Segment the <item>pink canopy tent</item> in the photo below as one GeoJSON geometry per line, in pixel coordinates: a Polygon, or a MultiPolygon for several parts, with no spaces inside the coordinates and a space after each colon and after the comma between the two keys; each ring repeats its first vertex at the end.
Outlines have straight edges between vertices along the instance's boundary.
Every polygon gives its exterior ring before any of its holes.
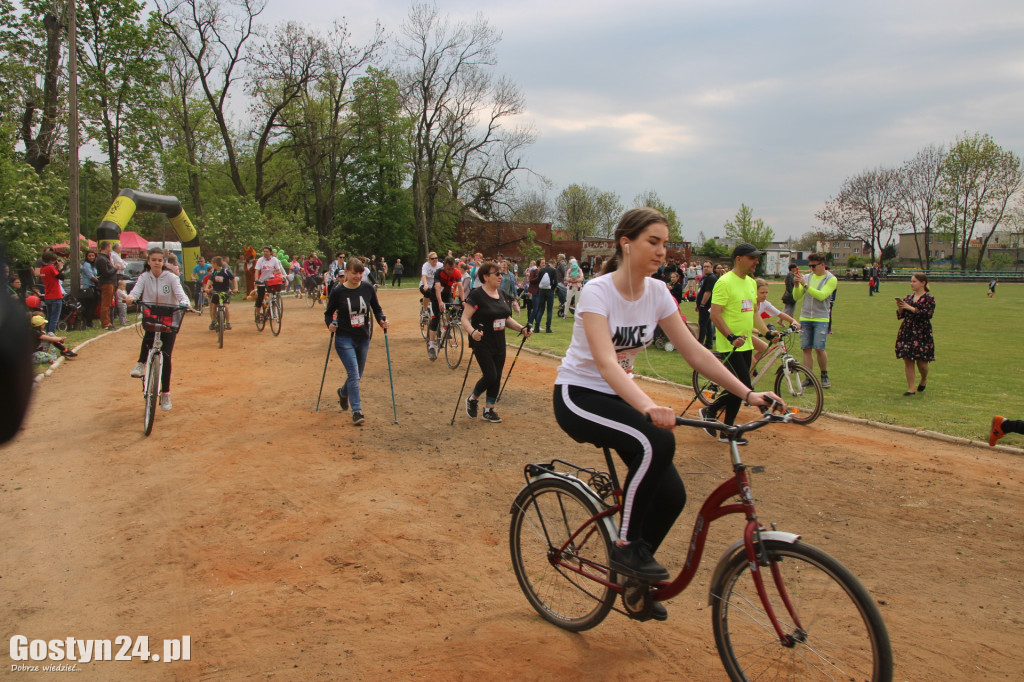
{"type": "Polygon", "coordinates": [[[121,250],[122,256],[142,256],[147,250],[148,241],[135,232],[129,231],[125,231],[120,234],[121,250]]]}
{"type": "MultiPolygon", "coordinates": [[[[54,251],[65,256],[69,251],[69,242],[62,242],[64,243],[54,244],[52,247],[54,251]]],[[[97,245],[95,241],[91,240],[87,240],[88,248],[96,248],[97,245]]],[[[85,241],[86,239],[85,235],[80,235],[80,240],[85,241]]]]}

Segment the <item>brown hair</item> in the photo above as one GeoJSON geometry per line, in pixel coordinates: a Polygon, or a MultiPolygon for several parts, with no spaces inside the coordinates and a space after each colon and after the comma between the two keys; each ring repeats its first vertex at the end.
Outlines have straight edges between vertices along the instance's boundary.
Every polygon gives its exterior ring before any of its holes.
{"type": "Polygon", "coordinates": [[[362,259],[357,257],[353,257],[347,261],[345,271],[356,273],[361,273],[365,271],[365,267],[362,259]]]}
{"type": "Polygon", "coordinates": [[[916,278],[919,281],[924,285],[925,292],[930,292],[930,288],[928,286],[928,278],[926,274],[922,272],[913,273],[912,277],[916,278]]]}
{"type": "Polygon", "coordinates": [[[616,271],[623,258],[623,254],[621,241],[623,238],[634,239],[650,225],[656,223],[663,223],[667,225],[667,219],[661,212],[656,209],[648,207],[633,208],[622,215],[613,234],[615,254],[604,263],[601,274],[606,274],[616,271]]]}
{"type": "Polygon", "coordinates": [[[485,277],[500,269],[498,265],[491,261],[486,261],[477,268],[477,278],[482,284],[485,280],[485,277]]]}

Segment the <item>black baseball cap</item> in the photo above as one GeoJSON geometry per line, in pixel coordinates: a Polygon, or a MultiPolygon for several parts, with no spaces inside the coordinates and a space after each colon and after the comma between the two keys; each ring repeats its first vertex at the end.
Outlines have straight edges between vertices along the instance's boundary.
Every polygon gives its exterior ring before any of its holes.
{"type": "Polygon", "coordinates": [[[744,242],[737,245],[732,252],[732,258],[735,258],[739,256],[758,256],[763,255],[764,252],[758,249],[752,244],[744,242]]]}

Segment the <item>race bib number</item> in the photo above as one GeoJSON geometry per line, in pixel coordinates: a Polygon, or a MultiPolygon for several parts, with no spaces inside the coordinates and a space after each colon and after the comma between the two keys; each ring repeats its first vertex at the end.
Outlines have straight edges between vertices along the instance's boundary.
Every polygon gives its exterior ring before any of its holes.
{"type": "Polygon", "coordinates": [[[496,319],[493,322],[493,331],[504,331],[506,324],[506,318],[496,319]]]}
{"type": "Polygon", "coordinates": [[[364,326],[365,322],[365,315],[360,313],[352,313],[350,316],[350,322],[352,327],[355,328],[364,326]]]}
{"type": "Polygon", "coordinates": [[[635,359],[638,353],[638,349],[635,350],[623,351],[617,353],[617,362],[627,373],[632,374],[635,359]]]}
{"type": "Polygon", "coordinates": [[[741,304],[741,312],[745,313],[754,311],[754,301],[750,299],[742,299],[741,304]]]}
{"type": "Polygon", "coordinates": [[[215,282],[221,283],[224,281],[224,277],[222,275],[218,275],[214,277],[215,282]]]}

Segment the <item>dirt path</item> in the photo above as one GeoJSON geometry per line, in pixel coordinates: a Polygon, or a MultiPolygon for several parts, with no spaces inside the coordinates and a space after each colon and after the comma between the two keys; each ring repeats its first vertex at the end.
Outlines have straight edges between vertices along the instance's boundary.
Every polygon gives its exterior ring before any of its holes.
{"type": "MultiPolygon", "coordinates": [[[[204,322],[188,317],[175,350],[174,411],[158,414],[152,437],[143,437],[139,382],[128,377],[140,340],[131,329],[104,337],[38,387],[25,430],[2,450],[0,579],[5,641],[18,634],[37,640],[148,635],[155,653],[162,639],[191,636],[190,662],[96,662],[79,666],[78,679],[379,679],[383,678],[478,679],[502,675],[511,679],[722,679],[705,598],[712,562],[739,535],[734,521],[712,528],[706,563],[691,590],[668,603],[668,623],[636,623],[614,613],[599,628],[575,636],[537,618],[518,588],[507,553],[508,510],[526,463],[556,456],[598,466],[599,451],[576,445],[556,428],[549,405],[556,361],[522,353],[500,406],[504,424],[473,423],[460,411],[453,428],[448,425],[465,370],[428,362],[415,322],[414,291],[380,292],[393,324],[390,341],[400,424],[393,424],[383,335],[374,340],[363,386],[366,425],[354,428],[334,397],[344,369],[332,358],[320,411],[313,411],[328,341],[320,312],[288,299],[282,336],[255,332],[247,304],[235,304],[236,326],[220,351],[204,322]]],[[[762,516],[835,554],[857,574],[880,602],[893,640],[899,680],[1022,679],[1024,583],[1013,567],[1021,558],[1024,460],[1011,455],[822,419],[814,425],[760,431],[743,454],[768,470],[754,481],[762,516]]],[[[692,501],[659,557],[678,567],[699,502],[727,473],[726,450],[698,433],[679,430],[677,460],[692,501]]],[[[666,402],[681,402],[673,388],[648,384],[666,402]]],[[[6,645],[3,671],[14,676],[6,645]]]]}

